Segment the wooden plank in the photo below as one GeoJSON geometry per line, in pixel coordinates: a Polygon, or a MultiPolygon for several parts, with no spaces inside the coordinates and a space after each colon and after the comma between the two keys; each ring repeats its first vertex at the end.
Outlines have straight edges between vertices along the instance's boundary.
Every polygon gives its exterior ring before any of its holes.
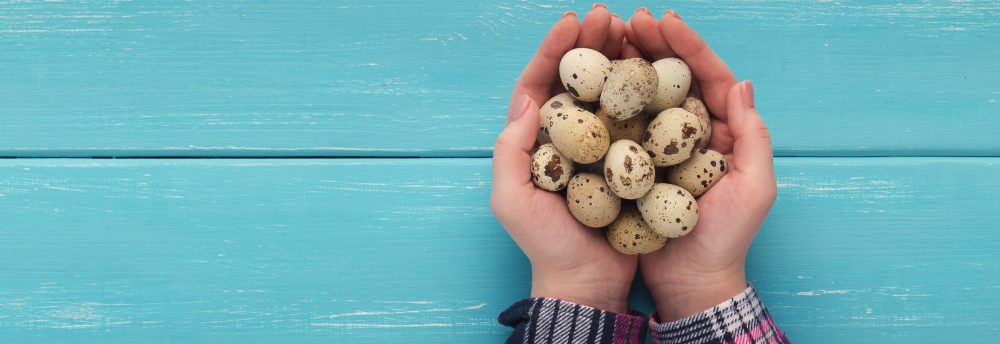
{"type": "MultiPolygon", "coordinates": [[[[496,314],[529,291],[528,263],[492,217],[488,204],[489,159],[141,160],[0,160],[0,325],[0,336],[5,343],[188,342],[290,343],[355,341],[369,343],[500,342],[510,331],[494,323],[496,314]]],[[[999,335],[1000,311],[1000,235],[997,230],[1000,158],[778,158],[780,199],[751,251],[750,274],[778,321],[795,342],[984,342],[999,335]]],[[[649,298],[637,289],[634,306],[649,311],[649,298]]]]}
{"type": "MultiPolygon", "coordinates": [[[[396,0],[373,2],[326,1],[262,2],[233,1],[139,2],[70,0],[66,1],[5,1],[0,8],[0,156],[488,156],[496,134],[502,126],[508,94],[514,80],[553,20],[565,10],[584,11],[589,5],[501,1],[451,2],[415,2],[396,0]]],[[[778,155],[997,155],[1000,151],[1000,107],[996,56],[1000,56],[1000,4],[994,1],[854,2],[795,2],[773,1],[695,1],[676,4],[676,9],[710,41],[740,77],[755,80],[760,107],[773,130],[778,155]]],[[[614,3],[611,8],[627,17],[640,1],[614,3]]],[[[659,5],[650,8],[657,14],[666,8],[659,5]]]]}

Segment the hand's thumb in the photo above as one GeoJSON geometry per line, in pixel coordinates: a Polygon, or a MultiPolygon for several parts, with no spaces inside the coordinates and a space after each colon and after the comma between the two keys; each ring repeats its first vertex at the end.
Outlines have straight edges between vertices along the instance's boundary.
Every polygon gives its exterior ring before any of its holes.
{"type": "Polygon", "coordinates": [[[770,137],[767,127],[754,106],[754,97],[753,86],[750,81],[743,81],[732,86],[729,92],[727,102],[728,124],[734,138],[733,158],[730,162],[734,169],[754,175],[773,176],[773,156],[770,137]]]}
{"type": "Polygon", "coordinates": [[[534,145],[539,125],[539,106],[528,95],[523,95],[515,101],[508,114],[507,126],[500,134],[494,147],[493,158],[493,179],[494,197],[497,197],[496,190],[510,190],[525,186],[530,187],[530,151],[534,145]]]}

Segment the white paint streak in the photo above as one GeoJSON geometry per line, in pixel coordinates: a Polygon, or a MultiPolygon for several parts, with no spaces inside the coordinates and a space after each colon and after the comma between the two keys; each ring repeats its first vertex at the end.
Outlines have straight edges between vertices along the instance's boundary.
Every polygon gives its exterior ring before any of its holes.
{"type": "Polygon", "coordinates": [[[825,290],[821,289],[821,290],[798,292],[794,295],[801,296],[820,296],[824,295],[843,294],[847,294],[851,291],[847,290],[825,290]]]}
{"type": "Polygon", "coordinates": [[[375,328],[379,329],[388,328],[409,328],[432,327],[451,327],[455,324],[441,323],[408,324],[371,324],[349,323],[312,323],[309,325],[319,327],[333,327],[356,328],[360,329],[367,328],[375,328]]]}
{"type": "Polygon", "coordinates": [[[472,306],[464,307],[460,309],[448,308],[436,308],[421,310],[391,311],[358,311],[346,313],[333,314],[325,316],[325,318],[335,318],[353,316],[391,315],[427,313],[444,312],[457,312],[467,310],[474,310],[481,309],[487,305],[484,303],[472,306]]]}
{"type": "Polygon", "coordinates": [[[63,187],[47,185],[43,185],[43,187],[48,189],[64,191],[79,192],[83,192],[86,190],[80,189],[66,187],[63,187]]]}

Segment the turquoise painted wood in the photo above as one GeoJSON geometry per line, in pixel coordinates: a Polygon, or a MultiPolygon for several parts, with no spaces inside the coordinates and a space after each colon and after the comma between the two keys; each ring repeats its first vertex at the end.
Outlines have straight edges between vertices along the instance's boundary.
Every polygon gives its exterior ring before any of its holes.
{"type": "MultiPolygon", "coordinates": [[[[514,1],[415,2],[411,1],[85,1],[4,1],[0,7],[0,156],[487,156],[502,122],[511,85],[552,21],[566,10],[585,11],[590,3],[514,1]]],[[[1000,3],[993,1],[924,1],[916,3],[889,1],[798,2],[794,1],[691,1],[666,3],[627,1],[611,3],[611,8],[626,16],[641,3],[657,13],[672,5],[709,40],[740,77],[755,80],[760,106],[773,130],[778,155],[997,155],[1000,151],[1000,85],[996,59],[1000,54],[1000,3]]]]}
{"type": "MultiPolygon", "coordinates": [[[[491,145],[501,125],[511,84],[552,21],[565,10],[584,11],[590,3],[511,1],[442,2],[380,1],[14,1],[0,1],[0,157],[173,157],[182,159],[132,160],[50,159],[0,160],[0,343],[97,343],[114,342],[293,343],[338,342],[382,343],[499,342],[510,332],[493,321],[499,311],[529,291],[528,263],[498,225],[487,207],[491,145]],[[303,157],[334,157],[338,159],[185,159],[195,157],[303,157]],[[461,157],[457,159],[339,159],[349,157],[461,157]]],[[[753,80],[779,156],[915,156],[911,158],[778,158],[780,198],[750,253],[749,274],[782,326],[797,343],[989,342],[1000,334],[1000,242],[997,232],[1000,149],[1000,67],[1000,3],[993,1],[875,1],[612,2],[610,8],[624,15],[641,4],[658,13],[671,5],[696,27],[741,77],[753,80]]],[[[632,305],[649,311],[650,297],[637,285],[632,305]]]]}
{"type": "MultiPolygon", "coordinates": [[[[187,342],[192,343],[384,343],[499,342],[510,332],[493,321],[499,311],[529,291],[528,263],[495,221],[487,205],[490,185],[489,159],[143,160],[36,159],[0,161],[0,339],[5,343],[187,342]]],[[[988,343],[1000,334],[1000,238],[997,234],[1000,158],[782,158],[777,160],[779,200],[751,251],[749,273],[781,325],[796,343],[988,343]]],[[[649,298],[637,289],[634,306],[649,311],[649,298]]]]}

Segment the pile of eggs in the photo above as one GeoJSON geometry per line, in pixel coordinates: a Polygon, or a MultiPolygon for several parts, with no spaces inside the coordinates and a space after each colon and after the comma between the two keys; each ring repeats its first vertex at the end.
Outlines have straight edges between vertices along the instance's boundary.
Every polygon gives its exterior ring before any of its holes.
{"type": "Polygon", "coordinates": [[[702,101],[690,92],[692,74],[686,63],[678,58],[665,58],[652,63],[640,58],[611,61],[598,51],[577,47],[564,55],[559,66],[560,79],[567,92],[555,96],[543,104],[540,110],[539,145],[531,157],[531,178],[536,187],[555,192],[566,189],[565,194],[570,212],[583,225],[597,229],[606,227],[606,238],[618,252],[634,255],[650,253],[663,247],[669,239],[690,234],[697,224],[699,211],[696,199],[719,181],[727,171],[723,154],[705,148],[711,136],[710,114],[702,101]]]}

